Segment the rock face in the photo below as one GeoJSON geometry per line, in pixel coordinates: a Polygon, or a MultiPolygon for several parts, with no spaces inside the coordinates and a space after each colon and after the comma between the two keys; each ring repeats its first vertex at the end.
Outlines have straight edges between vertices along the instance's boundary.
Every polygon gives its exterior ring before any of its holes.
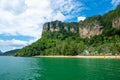
{"type": "Polygon", "coordinates": [[[101,34],[103,30],[103,25],[102,27],[98,21],[94,21],[88,22],[86,21],[84,25],[82,25],[83,23],[79,26],[79,33],[82,38],[86,38],[86,37],[90,38],[92,36],[101,34]]]}
{"type": "Polygon", "coordinates": [[[58,31],[63,30],[67,32],[77,33],[81,36],[80,37],[84,38],[88,37],[89,38],[92,36],[101,34],[103,30],[102,31],[103,26],[101,26],[99,22],[95,20],[94,21],[90,21],[90,22],[87,20],[82,22],[76,23],[67,23],[67,24],[60,21],[56,21],[45,23],[43,27],[43,33],[45,31],[49,31],[53,32],[54,31],[58,31]]]}
{"type": "Polygon", "coordinates": [[[70,32],[68,31],[75,33],[77,33],[77,30],[75,28],[79,27],[75,25],[74,26],[75,22],[72,27],[70,24],[64,23],[60,21],[51,21],[53,22],[48,22],[43,25],[43,31],[52,31],[50,32],[56,31],[65,30],[66,32],[70,32]]]}
{"type": "Polygon", "coordinates": [[[120,17],[116,17],[118,18],[113,19],[112,23],[112,27],[115,28],[120,29],[120,17]]]}
{"type": "Polygon", "coordinates": [[[52,21],[54,22],[49,22],[44,24],[43,27],[43,31],[49,31],[53,32],[54,31],[58,31],[63,28],[63,24],[62,26],[63,23],[60,21],[52,21]]]}
{"type": "MultiPolygon", "coordinates": [[[[55,31],[59,31],[63,30],[67,32],[77,33],[81,36],[79,37],[85,38],[89,38],[96,35],[102,34],[104,27],[103,25],[102,27],[100,20],[99,22],[100,16],[96,16],[98,17],[92,17],[85,20],[77,23],[78,22],[74,23],[76,22],[70,23],[64,23],[60,21],[55,21],[49,22],[44,24],[43,29],[43,31],[51,31],[51,32],[55,31]]],[[[118,18],[114,18],[112,21],[112,27],[115,28],[120,29],[120,17],[116,17],[118,18]]]]}
{"type": "Polygon", "coordinates": [[[81,37],[84,38],[88,37],[89,38],[92,36],[101,34],[103,30],[101,29],[103,28],[95,27],[91,30],[87,28],[79,28],[80,34],[81,37]]]}

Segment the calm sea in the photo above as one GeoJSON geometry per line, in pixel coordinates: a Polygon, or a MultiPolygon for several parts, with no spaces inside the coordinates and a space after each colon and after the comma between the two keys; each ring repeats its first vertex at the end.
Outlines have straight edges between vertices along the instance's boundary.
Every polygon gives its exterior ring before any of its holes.
{"type": "Polygon", "coordinates": [[[15,57],[5,56],[1,56],[0,59],[0,80],[120,80],[120,59],[86,59],[68,58],[41,58],[23,57],[15,57]]]}

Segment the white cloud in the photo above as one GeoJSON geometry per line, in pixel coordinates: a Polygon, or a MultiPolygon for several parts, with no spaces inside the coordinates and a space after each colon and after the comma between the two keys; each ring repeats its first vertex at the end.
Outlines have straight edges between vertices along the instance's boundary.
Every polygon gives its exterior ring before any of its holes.
{"type": "Polygon", "coordinates": [[[35,40],[24,41],[20,40],[13,39],[11,40],[0,40],[0,50],[1,48],[3,52],[8,51],[6,50],[18,49],[22,48],[22,47],[30,44],[34,42],[35,40]]]}
{"type": "Polygon", "coordinates": [[[82,16],[81,16],[79,17],[78,18],[78,23],[79,21],[83,21],[87,18],[82,16]]]}
{"type": "MultiPolygon", "coordinates": [[[[14,35],[18,35],[34,37],[36,41],[36,39],[40,38],[42,31],[42,25],[46,22],[55,20],[59,20],[64,21],[75,16],[76,13],[81,11],[81,7],[82,5],[81,3],[74,0],[8,0],[0,0],[0,34],[9,35],[9,36],[14,35]]],[[[4,42],[3,44],[0,45],[4,45],[4,42]]]]}
{"type": "Polygon", "coordinates": [[[17,14],[23,12],[27,7],[24,2],[24,0],[10,0],[12,1],[4,0],[0,0],[0,8],[1,8],[8,11],[13,12],[11,13],[17,14]]]}
{"type": "Polygon", "coordinates": [[[28,44],[26,41],[22,41],[13,39],[11,40],[0,40],[0,50],[1,48],[3,52],[7,50],[10,50],[14,48],[17,48],[15,49],[20,48],[28,44]]]}
{"type": "Polygon", "coordinates": [[[118,6],[116,5],[120,4],[120,0],[112,0],[111,4],[112,3],[114,6],[118,6]]]}
{"type": "MultiPolygon", "coordinates": [[[[74,4],[76,3],[72,0],[58,0],[60,1],[52,0],[21,0],[10,0],[12,1],[4,0],[0,0],[0,25],[1,31],[0,29],[0,34],[4,34],[15,35],[19,34],[25,36],[29,36],[37,38],[39,38],[41,34],[42,26],[45,22],[55,20],[57,20],[55,19],[63,21],[65,20],[72,15],[70,15],[70,13],[74,14],[74,9],[78,10],[75,8],[78,7],[78,3],[74,4]],[[16,13],[18,14],[13,14],[16,13]]],[[[80,6],[82,5],[80,4],[79,4],[80,6]]]]}

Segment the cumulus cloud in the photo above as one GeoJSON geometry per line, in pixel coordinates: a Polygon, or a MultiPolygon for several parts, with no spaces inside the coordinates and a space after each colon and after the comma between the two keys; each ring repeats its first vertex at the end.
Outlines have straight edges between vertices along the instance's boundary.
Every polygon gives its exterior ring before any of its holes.
{"type": "Polygon", "coordinates": [[[4,9],[5,10],[9,11],[15,14],[17,14],[23,12],[27,7],[24,2],[24,0],[13,0],[9,1],[5,0],[0,0],[0,8],[4,9]]]}
{"type": "Polygon", "coordinates": [[[111,4],[112,3],[114,6],[118,6],[116,5],[120,4],[120,0],[112,0],[111,4]]]}
{"type": "Polygon", "coordinates": [[[28,44],[26,41],[22,41],[13,39],[11,40],[7,40],[3,41],[5,40],[0,40],[0,50],[1,48],[3,52],[6,51],[7,48],[7,50],[13,49],[17,48],[15,49],[20,48],[28,44]],[[9,48],[10,49],[8,49],[8,48],[9,48]]]}
{"type": "Polygon", "coordinates": [[[87,18],[82,16],[81,16],[79,17],[78,18],[78,23],[79,21],[83,21],[87,18]]]}
{"type": "MultiPolygon", "coordinates": [[[[19,35],[32,37],[36,40],[41,37],[42,29],[42,25],[46,22],[56,20],[65,21],[65,20],[73,18],[73,16],[77,17],[74,14],[81,11],[82,4],[76,0],[8,0],[0,0],[0,34],[9,35],[9,36],[14,35],[19,35]]],[[[1,45],[5,45],[5,42],[7,41],[5,41],[1,43],[1,45]]],[[[10,40],[14,42],[16,40],[10,40]]],[[[21,46],[24,46],[25,44],[24,45],[22,44],[21,46]]],[[[8,41],[7,42],[8,44],[8,41]]]]}
{"type": "Polygon", "coordinates": [[[77,3],[75,4],[76,3],[72,0],[58,0],[60,1],[52,0],[20,0],[10,0],[12,1],[4,0],[0,0],[0,25],[1,31],[0,29],[0,34],[4,34],[15,35],[19,34],[25,36],[29,36],[33,37],[38,38],[40,37],[42,28],[42,25],[46,22],[54,20],[59,20],[63,21],[67,19],[68,17],[66,16],[72,16],[73,13],[75,13],[74,10],[76,7],[80,7],[82,5],[77,3]]]}

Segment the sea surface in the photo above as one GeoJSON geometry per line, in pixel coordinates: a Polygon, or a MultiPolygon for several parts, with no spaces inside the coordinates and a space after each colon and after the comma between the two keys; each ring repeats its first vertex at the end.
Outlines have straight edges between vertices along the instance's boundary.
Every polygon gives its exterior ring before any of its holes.
{"type": "Polygon", "coordinates": [[[120,80],[120,59],[87,59],[73,58],[41,58],[23,57],[16,57],[4,56],[0,56],[0,80],[120,80]]]}

